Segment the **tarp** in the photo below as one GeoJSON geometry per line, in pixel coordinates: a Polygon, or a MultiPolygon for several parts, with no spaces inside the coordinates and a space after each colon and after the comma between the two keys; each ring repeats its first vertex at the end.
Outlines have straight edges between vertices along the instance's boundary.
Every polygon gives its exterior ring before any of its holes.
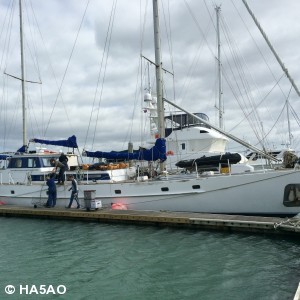
{"type": "Polygon", "coordinates": [[[76,140],[76,136],[74,135],[65,140],[59,140],[55,141],[39,139],[33,139],[29,141],[32,142],[44,144],[60,146],[72,148],[78,148],[77,142],[76,140]]]}
{"type": "Polygon", "coordinates": [[[165,139],[157,139],[154,146],[150,149],[144,149],[136,150],[132,153],[131,153],[124,151],[119,152],[115,151],[107,152],[98,151],[94,152],[86,151],[84,152],[85,156],[90,157],[100,158],[115,159],[134,160],[138,160],[155,161],[159,159],[161,162],[165,161],[167,157],[166,154],[166,143],[165,139]]]}
{"type": "Polygon", "coordinates": [[[27,149],[27,147],[28,146],[24,145],[16,151],[18,152],[16,153],[25,153],[27,149]]]}

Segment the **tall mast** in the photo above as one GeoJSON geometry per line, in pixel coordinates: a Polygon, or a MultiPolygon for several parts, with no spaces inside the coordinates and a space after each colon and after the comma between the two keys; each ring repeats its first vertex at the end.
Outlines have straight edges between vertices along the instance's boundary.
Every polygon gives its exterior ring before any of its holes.
{"type": "Polygon", "coordinates": [[[23,1],[19,0],[19,5],[20,25],[20,40],[21,60],[21,74],[22,94],[22,106],[23,118],[22,116],[23,122],[23,146],[26,146],[27,144],[27,134],[26,108],[25,89],[25,81],[24,62],[24,56],[23,35],[23,31],[22,6],[22,2],[23,1]]]}
{"type": "Polygon", "coordinates": [[[223,115],[224,109],[224,105],[222,99],[222,94],[223,94],[222,90],[222,86],[221,63],[221,47],[220,36],[219,21],[219,17],[221,9],[220,5],[215,7],[216,12],[217,28],[217,34],[218,54],[218,59],[217,57],[218,63],[218,75],[219,95],[219,127],[224,130],[223,115]]]}
{"type": "MultiPolygon", "coordinates": [[[[160,33],[159,20],[158,5],[157,0],[153,0],[153,11],[154,33],[155,54],[156,76],[156,80],[157,102],[158,125],[158,129],[159,137],[161,138],[165,138],[164,114],[163,96],[162,83],[162,67],[161,56],[160,33]]],[[[164,170],[164,165],[162,162],[160,165],[160,171],[163,172],[164,170]]]]}

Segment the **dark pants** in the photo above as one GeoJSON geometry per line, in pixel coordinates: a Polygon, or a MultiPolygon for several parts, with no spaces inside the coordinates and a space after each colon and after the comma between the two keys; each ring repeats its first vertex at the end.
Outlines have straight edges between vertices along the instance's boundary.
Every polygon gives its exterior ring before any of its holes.
{"type": "Polygon", "coordinates": [[[60,182],[64,183],[65,179],[64,172],[65,174],[66,169],[65,165],[64,167],[60,167],[59,173],[58,176],[58,183],[62,183],[60,182]]]}
{"type": "Polygon", "coordinates": [[[48,193],[48,200],[46,206],[54,207],[56,204],[57,193],[56,190],[49,190],[48,193]]]}
{"type": "Polygon", "coordinates": [[[78,199],[78,194],[76,192],[72,191],[69,204],[68,207],[71,208],[74,198],[77,204],[77,208],[81,207],[80,206],[78,199]]]}

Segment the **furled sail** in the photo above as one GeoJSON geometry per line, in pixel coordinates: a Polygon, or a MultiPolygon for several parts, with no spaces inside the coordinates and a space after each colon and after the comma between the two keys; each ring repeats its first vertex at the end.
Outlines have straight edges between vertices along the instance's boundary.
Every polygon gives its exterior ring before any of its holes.
{"type": "Polygon", "coordinates": [[[29,141],[32,142],[44,144],[60,146],[72,148],[78,148],[77,142],[76,140],[76,136],[74,135],[65,140],[59,140],[55,141],[39,139],[33,139],[29,141]]]}
{"type": "Polygon", "coordinates": [[[117,152],[117,151],[106,152],[98,151],[93,152],[87,151],[84,152],[84,155],[88,157],[105,158],[110,159],[114,159],[137,160],[155,161],[156,160],[165,161],[167,157],[166,154],[166,140],[164,139],[157,139],[154,146],[150,149],[143,149],[137,150],[132,153],[130,153],[126,151],[117,152]]]}

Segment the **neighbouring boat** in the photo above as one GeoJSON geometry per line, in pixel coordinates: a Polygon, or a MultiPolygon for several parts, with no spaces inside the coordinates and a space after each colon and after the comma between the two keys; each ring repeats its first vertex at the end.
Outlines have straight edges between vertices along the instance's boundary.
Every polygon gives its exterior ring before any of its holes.
{"type": "MultiPolygon", "coordinates": [[[[157,0],[153,0],[154,24],[154,32],[157,98],[158,137],[153,148],[148,150],[141,149],[137,152],[129,153],[123,153],[123,159],[129,162],[133,160],[149,160],[150,164],[152,160],[160,161],[160,170],[158,175],[152,173],[149,165],[149,176],[140,173],[139,168],[127,163],[115,165],[98,165],[94,168],[84,167],[78,163],[78,156],[72,151],[67,153],[69,169],[68,174],[74,174],[78,180],[79,198],[84,199],[86,193],[93,191],[96,200],[101,200],[103,205],[115,208],[139,210],[161,210],[212,213],[278,215],[294,215],[300,213],[300,170],[295,168],[289,169],[275,169],[255,171],[250,168],[236,173],[218,173],[210,172],[203,174],[195,173],[169,175],[165,170],[164,163],[167,159],[163,109],[164,102],[170,103],[196,120],[212,128],[221,134],[240,142],[254,151],[273,159],[271,156],[212,125],[206,120],[183,109],[163,97],[162,80],[162,73],[160,49],[158,7],[157,0]]],[[[23,132],[23,148],[9,158],[8,167],[0,171],[0,197],[1,203],[25,206],[42,204],[46,202],[47,195],[46,176],[54,169],[50,164],[50,158],[58,158],[61,153],[53,153],[43,150],[35,152],[28,152],[26,136],[23,132]]],[[[57,185],[57,206],[64,207],[68,202],[70,195],[69,189],[72,182],[68,182],[64,185],[57,185]]],[[[32,142],[63,146],[73,150],[78,148],[75,136],[66,140],[58,141],[47,141],[33,138],[32,142]]],[[[103,157],[103,152],[86,152],[86,156],[103,157]]]]}

